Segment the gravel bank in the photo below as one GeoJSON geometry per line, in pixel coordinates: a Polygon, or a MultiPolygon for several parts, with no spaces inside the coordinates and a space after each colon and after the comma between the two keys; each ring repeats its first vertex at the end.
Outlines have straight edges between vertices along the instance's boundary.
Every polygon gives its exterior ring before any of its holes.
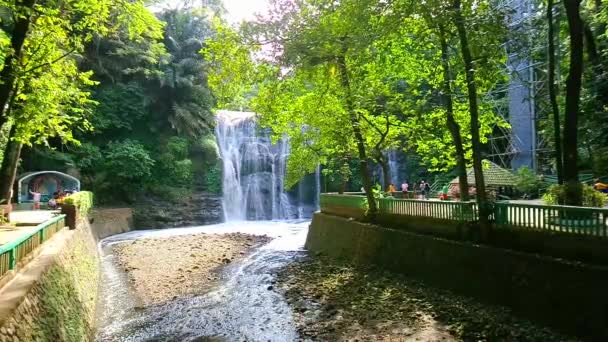
{"type": "Polygon", "coordinates": [[[369,268],[359,268],[346,264],[338,264],[322,257],[308,257],[283,268],[278,275],[278,287],[283,290],[295,314],[297,329],[303,339],[326,341],[521,341],[565,341],[574,340],[515,316],[505,308],[483,305],[469,298],[462,297],[449,292],[428,287],[422,283],[408,278],[369,268]]]}
{"type": "Polygon", "coordinates": [[[144,306],[158,304],[181,297],[203,293],[215,285],[219,279],[219,271],[222,266],[241,259],[254,247],[269,241],[269,237],[234,233],[221,235],[203,234],[176,236],[167,238],[151,238],[122,243],[116,245],[113,252],[116,256],[118,264],[127,274],[131,285],[136,295],[144,306]]]}

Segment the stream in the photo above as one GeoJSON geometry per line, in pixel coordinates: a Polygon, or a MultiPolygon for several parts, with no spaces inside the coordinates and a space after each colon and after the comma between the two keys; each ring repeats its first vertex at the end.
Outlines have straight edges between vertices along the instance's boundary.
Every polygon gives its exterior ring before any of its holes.
{"type": "Polygon", "coordinates": [[[242,221],[206,226],[130,232],[106,238],[100,242],[102,261],[102,286],[98,306],[97,341],[292,341],[298,339],[291,310],[282,295],[273,290],[273,275],[277,269],[305,254],[303,249],[308,228],[309,221],[242,221]],[[274,238],[271,242],[256,249],[243,260],[226,266],[222,271],[220,285],[209,292],[196,296],[176,299],[160,305],[141,307],[132,296],[128,281],[123,271],[117,268],[111,245],[143,238],[155,238],[198,233],[221,234],[237,232],[258,235],[266,235],[274,238]]]}

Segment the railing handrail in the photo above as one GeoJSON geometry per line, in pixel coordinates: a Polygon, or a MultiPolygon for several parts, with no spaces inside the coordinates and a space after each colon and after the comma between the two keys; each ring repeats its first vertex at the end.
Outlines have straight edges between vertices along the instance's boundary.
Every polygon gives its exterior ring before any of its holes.
{"type": "Polygon", "coordinates": [[[33,236],[37,234],[43,229],[48,226],[57,222],[60,220],[65,218],[67,216],[64,214],[60,214],[48,220],[37,225],[34,230],[26,234],[22,235],[16,239],[9,242],[1,246],[0,247],[0,254],[7,252],[15,248],[22,243],[26,241],[33,236]]]}
{"type": "Polygon", "coordinates": [[[604,212],[608,214],[608,208],[590,207],[569,206],[565,205],[553,205],[533,204],[515,203],[511,202],[497,201],[494,205],[503,206],[509,206],[525,208],[537,208],[546,209],[561,210],[559,209],[570,210],[587,211],[596,212],[604,212]]]}
{"type": "Polygon", "coordinates": [[[406,202],[427,203],[431,203],[436,204],[436,203],[449,205],[460,204],[476,204],[476,201],[473,200],[469,201],[439,201],[435,200],[415,199],[407,199],[391,197],[385,197],[383,198],[378,199],[381,200],[385,200],[402,201],[406,202]]]}

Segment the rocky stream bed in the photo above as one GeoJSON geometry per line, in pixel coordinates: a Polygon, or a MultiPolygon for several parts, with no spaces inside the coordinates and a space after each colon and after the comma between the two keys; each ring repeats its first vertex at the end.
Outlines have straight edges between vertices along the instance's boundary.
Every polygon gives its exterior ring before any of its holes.
{"type": "Polygon", "coordinates": [[[104,286],[100,306],[98,341],[567,341],[572,339],[515,316],[508,309],[485,305],[468,298],[427,286],[420,282],[369,267],[365,268],[330,261],[322,256],[311,256],[303,250],[308,222],[241,222],[189,228],[125,233],[102,241],[104,286]]]}

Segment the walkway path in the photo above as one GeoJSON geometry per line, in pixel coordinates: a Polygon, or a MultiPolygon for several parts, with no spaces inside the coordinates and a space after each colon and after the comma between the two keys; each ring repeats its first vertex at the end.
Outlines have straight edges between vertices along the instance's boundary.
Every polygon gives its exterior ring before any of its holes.
{"type": "Polygon", "coordinates": [[[55,215],[58,211],[40,210],[35,211],[14,211],[10,213],[10,219],[11,225],[0,226],[0,245],[2,245],[12,241],[35,230],[37,225],[48,220],[55,215]]]}

